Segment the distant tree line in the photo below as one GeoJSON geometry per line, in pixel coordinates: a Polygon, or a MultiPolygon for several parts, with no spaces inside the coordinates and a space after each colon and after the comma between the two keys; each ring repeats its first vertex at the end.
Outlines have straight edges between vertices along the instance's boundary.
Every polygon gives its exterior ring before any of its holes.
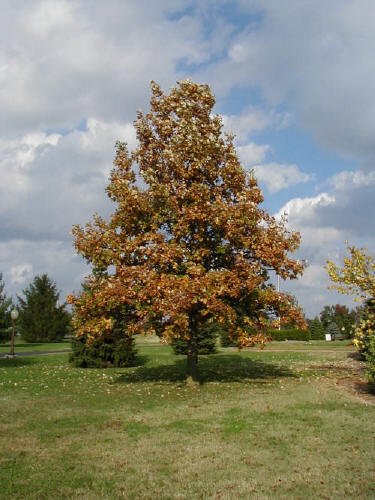
{"type": "Polygon", "coordinates": [[[323,339],[326,333],[329,333],[335,337],[348,338],[352,338],[354,334],[354,328],[361,314],[361,308],[351,309],[344,305],[337,304],[335,305],[325,305],[319,315],[312,320],[309,321],[309,327],[311,334],[311,339],[323,339]]]}

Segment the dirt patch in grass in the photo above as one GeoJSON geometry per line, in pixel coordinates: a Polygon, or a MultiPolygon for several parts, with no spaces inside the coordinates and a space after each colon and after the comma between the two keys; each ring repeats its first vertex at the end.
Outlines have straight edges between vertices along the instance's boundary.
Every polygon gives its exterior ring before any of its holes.
{"type": "Polygon", "coordinates": [[[335,381],[335,385],[343,389],[355,399],[367,405],[375,406],[375,395],[369,392],[369,385],[365,379],[359,379],[356,377],[352,377],[348,376],[339,379],[335,381]]]}
{"type": "Polygon", "coordinates": [[[336,374],[333,379],[326,379],[327,383],[332,384],[348,393],[352,398],[365,404],[375,406],[375,395],[370,392],[369,385],[365,377],[366,363],[360,360],[358,353],[352,353],[346,360],[339,365],[333,366],[322,365],[320,366],[314,366],[315,369],[328,369],[336,374]],[[345,375],[340,376],[340,372],[345,375]]]}

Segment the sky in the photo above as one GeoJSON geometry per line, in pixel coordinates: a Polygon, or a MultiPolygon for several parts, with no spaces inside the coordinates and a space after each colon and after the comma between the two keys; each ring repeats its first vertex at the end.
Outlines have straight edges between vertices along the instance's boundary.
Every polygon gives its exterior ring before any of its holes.
{"type": "Polygon", "coordinates": [[[96,211],[107,218],[114,208],[104,191],[112,165],[115,140],[127,141],[131,150],[137,145],[133,125],[137,109],[147,111],[150,97],[149,81],[154,80],[167,92],[177,81],[189,78],[196,82],[209,84],[216,98],[214,112],[222,115],[225,129],[235,133],[237,150],[244,168],[255,172],[264,194],[264,208],[277,217],[287,212],[289,229],[301,232],[301,246],[295,256],[308,262],[304,276],[297,281],[281,281],[281,288],[294,294],[308,317],[314,317],[327,304],[353,304],[350,298],[327,289],[329,282],[324,266],[327,259],[342,263],[347,241],[375,253],[374,209],[375,177],[375,2],[371,0],[245,0],[105,0],[1,0],[0,35],[0,265],[7,293],[14,297],[27,287],[35,275],[46,273],[55,281],[63,299],[67,293],[78,290],[89,269],[75,250],[70,232],[73,224],[86,224],[96,211]]]}

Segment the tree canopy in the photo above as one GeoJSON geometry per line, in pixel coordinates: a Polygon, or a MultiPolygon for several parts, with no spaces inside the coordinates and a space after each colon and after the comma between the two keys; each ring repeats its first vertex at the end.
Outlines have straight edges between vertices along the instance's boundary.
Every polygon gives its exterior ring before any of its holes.
{"type": "Polygon", "coordinates": [[[176,336],[188,340],[188,371],[193,377],[197,359],[197,331],[215,321],[225,325],[231,336],[237,338],[239,345],[263,344],[266,340],[264,329],[269,323],[270,316],[281,316],[282,320],[303,323],[303,315],[291,296],[278,292],[269,283],[269,271],[273,270],[284,279],[295,279],[303,272],[303,264],[290,256],[299,246],[300,234],[287,231],[284,220],[279,222],[260,207],[264,197],[252,172],[248,173],[241,166],[230,134],[223,135],[221,117],[211,115],[215,100],[209,87],[188,80],[179,83],[166,95],[156,83],[151,83],[151,110],[145,115],[139,111],[135,125],[139,147],[130,154],[125,143],[117,142],[115,161],[106,193],[118,205],[108,222],[98,215],[84,227],[75,226],[73,232],[77,251],[92,265],[104,271],[90,275],[87,284],[95,293],[85,290],[69,299],[74,306],[74,322],[77,336],[86,335],[88,339],[109,336],[115,320],[113,312],[121,308],[127,309],[127,333],[156,332],[170,342],[176,336]]]}

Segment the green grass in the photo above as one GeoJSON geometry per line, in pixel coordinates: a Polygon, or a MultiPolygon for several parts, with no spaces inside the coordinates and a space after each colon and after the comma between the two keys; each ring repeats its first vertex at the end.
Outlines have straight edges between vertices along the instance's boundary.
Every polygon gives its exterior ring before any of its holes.
{"type": "MultiPolygon", "coordinates": [[[[347,351],[354,350],[353,346],[349,345],[349,341],[333,341],[335,342],[318,341],[314,340],[309,342],[299,341],[282,341],[280,342],[274,341],[266,345],[266,350],[329,350],[333,349],[336,350],[339,348],[347,351]]],[[[15,353],[42,351],[65,350],[70,350],[71,346],[70,340],[65,340],[61,342],[51,343],[28,343],[19,338],[17,338],[15,342],[15,353]]],[[[142,346],[160,346],[160,342],[157,336],[149,336],[145,337],[141,336],[137,336],[136,341],[137,345],[142,346]]],[[[9,342],[0,344],[0,353],[8,353],[10,348],[9,342]]],[[[236,350],[235,348],[231,350],[236,350]]]]}
{"type": "MultiPolygon", "coordinates": [[[[70,340],[66,340],[61,342],[49,343],[27,343],[21,339],[17,338],[15,342],[15,354],[23,352],[47,351],[58,350],[70,350],[71,346],[70,340]]],[[[0,344],[0,353],[9,353],[10,345],[9,341],[6,343],[0,344]]]]}
{"type": "Polygon", "coordinates": [[[270,350],[333,350],[343,350],[349,352],[355,349],[351,343],[351,339],[347,339],[342,341],[337,340],[337,341],[326,342],[325,340],[297,341],[273,341],[266,345],[265,349],[270,350]]]}
{"type": "Polygon", "coordinates": [[[375,498],[374,473],[375,408],[347,390],[341,383],[354,376],[353,363],[344,349],[330,344],[330,351],[315,349],[284,352],[222,350],[216,355],[199,358],[203,384],[199,387],[188,387],[184,382],[185,358],[172,355],[170,347],[157,345],[152,339],[139,339],[139,366],[126,369],[73,369],[68,363],[66,354],[9,359],[0,359],[0,404],[2,416],[0,426],[0,498],[9,499],[219,499],[288,499],[375,498]]]}

